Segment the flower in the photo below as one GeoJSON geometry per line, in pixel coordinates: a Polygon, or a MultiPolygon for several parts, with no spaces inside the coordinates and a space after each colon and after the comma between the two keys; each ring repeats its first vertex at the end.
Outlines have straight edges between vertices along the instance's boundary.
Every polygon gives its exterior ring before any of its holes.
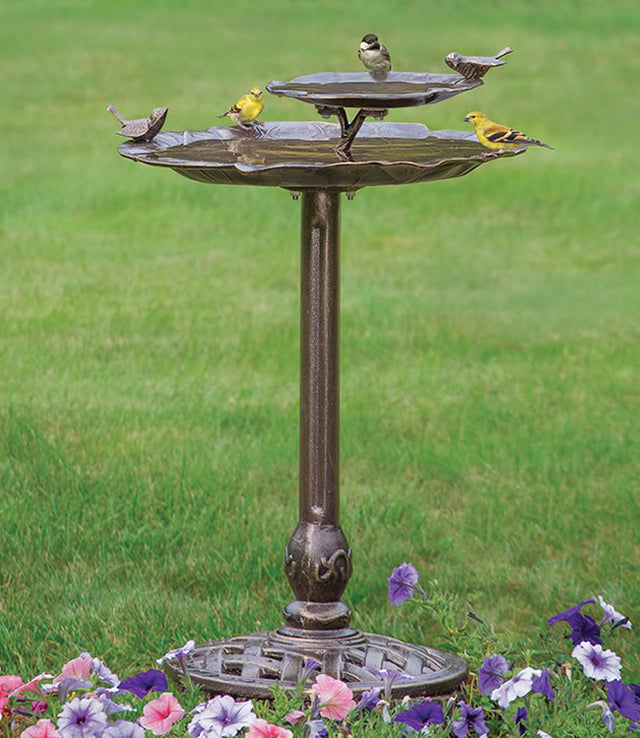
{"type": "Polygon", "coordinates": [[[0,713],[7,704],[11,693],[15,694],[19,692],[23,686],[23,683],[21,677],[16,675],[0,675],[0,713]]]}
{"type": "Polygon", "coordinates": [[[298,685],[304,685],[312,672],[320,667],[321,663],[313,658],[309,657],[305,658],[303,666],[299,673],[297,680],[298,685]]]}
{"type": "Polygon", "coordinates": [[[601,645],[584,642],[577,645],[572,652],[572,656],[578,660],[582,665],[586,676],[598,680],[612,681],[620,679],[621,661],[619,657],[611,650],[604,650],[601,645]]]}
{"type": "Polygon", "coordinates": [[[461,701],[457,704],[461,709],[461,717],[452,721],[452,729],[453,735],[457,738],[464,738],[472,726],[474,730],[479,736],[483,736],[488,733],[488,729],[484,721],[484,713],[482,707],[474,708],[461,701]]]}
{"type": "Polygon", "coordinates": [[[549,626],[551,626],[558,622],[563,621],[568,621],[570,617],[574,616],[575,614],[579,614],[582,607],[587,604],[595,604],[595,600],[591,599],[582,601],[577,605],[571,607],[548,619],[549,626]]]}
{"type": "Polygon", "coordinates": [[[601,634],[601,628],[591,616],[585,616],[578,613],[571,616],[567,621],[571,625],[572,629],[570,636],[574,646],[584,641],[587,641],[593,644],[598,644],[602,645],[601,634]]]}
{"type": "Polygon", "coordinates": [[[427,700],[399,714],[394,718],[394,722],[401,722],[419,732],[425,728],[429,723],[435,725],[444,723],[444,716],[442,707],[437,703],[427,700]]]}
{"type": "Polygon", "coordinates": [[[540,729],[536,732],[539,737],[540,738],[553,738],[552,736],[540,729]]]}
{"type": "Polygon", "coordinates": [[[145,697],[152,691],[162,692],[167,689],[168,685],[166,676],[162,671],[155,669],[152,669],[138,674],[121,681],[118,685],[118,689],[129,691],[141,699],[145,697]]]}
{"type": "Polygon", "coordinates": [[[316,679],[310,690],[312,701],[318,701],[320,716],[330,719],[341,720],[346,717],[350,710],[356,706],[352,692],[345,683],[326,674],[319,674],[316,679]]]}
{"type": "Polygon", "coordinates": [[[531,691],[546,696],[551,701],[555,700],[554,692],[550,682],[549,672],[544,668],[539,675],[535,676],[532,682],[531,691]]]}
{"type": "Polygon", "coordinates": [[[143,715],[139,720],[140,724],[145,728],[151,731],[155,735],[163,735],[167,734],[175,723],[182,719],[185,712],[174,695],[170,692],[165,692],[156,699],[146,704],[143,710],[143,715]]]}
{"type": "Polygon", "coordinates": [[[526,707],[519,707],[515,716],[514,717],[514,722],[518,725],[519,731],[521,736],[525,735],[527,729],[526,725],[528,717],[527,711],[526,707]]]}
{"type": "Polygon", "coordinates": [[[292,710],[284,716],[284,720],[286,720],[290,725],[295,725],[305,719],[305,713],[300,710],[295,709],[292,710]]]}
{"type": "Polygon", "coordinates": [[[637,699],[634,690],[630,688],[620,680],[615,680],[607,682],[607,699],[609,708],[613,711],[616,711],[633,722],[635,722],[640,719],[640,704],[637,699]]]}
{"type": "Polygon", "coordinates": [[[413,681],[415,677],[400,671],[392,669],[375,669],[365,667],[365,670],[382,679],[383,683],[382,691],[385,699],[390,699],[392,687],[396,681],[401,682],[413,681]]]}
{"type": "Polygon", "coordinates": [[[292,738],[293,734],[292,731],[269,723],[265,719],[257,718],[251,725],[246,734],[246,738],[292,738]]]}
{"type": "Polygon", "coordinates": [[[58,716],[58,729],[62,738],[93,738],[101,735],[107,725],[107,717],[103,710],[100,702],[94,699],[77,697],[64,704],[62,711],[58,716]]]}
{"type": "Polygon", "coordinates": [[[514,700],[527,694],[531,691],[533,679],[541,674],[541,670],[535,670],[530,667],[526,667],[491,693],[491,699],[497,701],[500,707],[505,708],[514,700]]]}
{"type": "Polygon", "coordinates": [[[380,687],[373,687],[366,690],[361,693],[360,699],[355,708],[359,711],[370,711],[376,708],[380,701],[380,687]]]}
{"type": "Polygon", "coordinates": [[[328,731],[324,723],[321,719],[315,719],[309,721],[307,725],[309,729],[309,734],[308,738],[328,738],[328,731]]]}
{"type": "Polygon", "coordinates": [[[388,598],[392,606],[398,606],[411,597],[416,588],[419,576],[415,567],[410,564],[404,562],[398,567],[394,568],[391,575],[388,579],[388,598]]]}
{"type": "Polygon", "coordinates": [[[252,701],[236,702],[231,695],[218,695],[208,702],[196,708],[196,714],[188,726],[189,735],[193,738],[200,736],[207,736],[218,737],[235,735],[238,731],[251,725],[256,720],[256,714],[252,711],[253,705],[252,701]]]}
{"type": "Polygon", "coordinates": [[[145,730],[140,724],[129,721],[130,720],[119,719],[109,726],[106,731],[102,734],[102,738],[144,738],[145,734],[145,730]]]}
{"type": "Polygon", "coordinates": [[[87,655],[81,655],[76,658],[69,661],[64,665],[62,671],[54,680],[54,684],[58,684],[68,676],[77,680],[83,680],[91,673],[93,665],[91,657],[87,655]]]}
{"type": "Polygon", "coordinates": [[[21,738],[60,738],[60,734],[53,723],[48,719],[39,719],[35,725],[29,727],[21,733],[21,738]]]}
{"type": "Polygon", "coordinates": [[[195,640],[189,640],[180,648],[174,649],[169,651],[163,656],[157,660],[157,664],[161,665],[165,660],[177,660],[182,672],[186,675],[187,673],[186,662],[186,658],[195,648],[195,640]]]}
{"type": "Polygon", "coordinates": [[[632,628],[632,624],[628,618],[616,611],[614,607],[606,602],[601,595],[598,595],[599,602],[603,610],[603,617],[600,625],[610,622],[625,628],[630,629],[632,628]]]}
{"type": "Polygon", "coordinates": [[[478,671],[478,688],[482,695],[489,695],[503,683],[505,675],[509,668],[506,658],[500,654],[495,653],[490,656],[485,658],[481,666],[478,671]]]}
{"type": "Polygon", "coordinates": [[[97,675],[98,681],[109,685],[112,687],[116,687],[120,681],[119,677],[108,668],[103,661],[98,658],[91,657],[90,653],[81,653],[81,656],[87,657],[91,660],[93,672],[97,675]]]}

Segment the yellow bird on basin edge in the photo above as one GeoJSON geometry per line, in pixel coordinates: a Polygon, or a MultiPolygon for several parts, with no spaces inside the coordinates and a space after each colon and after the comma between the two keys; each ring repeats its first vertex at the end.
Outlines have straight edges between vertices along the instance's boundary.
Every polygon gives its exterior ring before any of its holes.
{"type": "Polygon", "coordinates": [[[240,98],[230,109],[218,117],[222,118],[226,116],[230,117],[234,122],[245,128],[252,126],[257,126],[261,125],[257,119],[264,108],[263,93],[261,89],[257,88],[252,88],[249,93],[240,98]]]}
{"type": "Polygon", "coordinates": [[[555,148],[538,140],[530,138],[519,131],[499,124],[492,121],[483,113],[479,112],[471,112],[465,116],[464,121],[470,122],[473,126],[480,142],[486,147],[493,150],[507,149],[511,150],[516,149],[522,146],[530,146],[534,145],[552,149],[555,148]]]}

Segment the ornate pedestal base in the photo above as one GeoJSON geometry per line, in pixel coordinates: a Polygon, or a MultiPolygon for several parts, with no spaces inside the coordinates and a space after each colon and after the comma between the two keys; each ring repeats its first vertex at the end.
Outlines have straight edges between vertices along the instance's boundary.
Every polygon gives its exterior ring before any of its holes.
{"type": "MultiPolygon", "coordinates": [[[[438,695],[448,694],[465,678],[467,671],[466,663],[458,657],[384,636],[360,632],[349,628],[331,631],[300,631],[294,635],[294,630],[285,627],[276,631],[256,633],[200,645],[187,658],[186,667],[191,679],[212,694],[222,693],[242,697],[272,698],[272,688],[277,685],[282,689],[295,689],[305,676],[305,660],[311,656],[322,664],[308,678],[310,685],[318,673],[326,673],[345,682],[356,695],[372,687],[382,687],[382,679],[372,671],[384,669],[400,671],[407,677],[394,683],[391,697],[438,695]]],[[[178,664],[174,662],[170,665],[178,672],[178,664]]]]}

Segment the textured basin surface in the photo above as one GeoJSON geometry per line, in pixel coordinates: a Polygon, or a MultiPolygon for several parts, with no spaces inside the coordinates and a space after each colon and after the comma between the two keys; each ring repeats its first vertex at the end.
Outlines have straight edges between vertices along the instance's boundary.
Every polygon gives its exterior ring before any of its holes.
{"type": "Polygon", "coordinates": [[[378,108],[394,108],[415,106],[438,102],[483,84],[481,79],[466,79],[458,74],[409,73],[392,72],[373,74],[369,72],[358,73],[322,73],[298,77],[287,82],[273,81],[268,83],[267,90],[273,94],[290,97],[317,105],[333,107],[378,108]]]}
{"type": "Polygon", "coordinates": [[[204,131],[162,132],[151,142],[125,142],[118,149],[122,156],[151,165],[170,168],[188,178],[207,183],[277,186],[292,190],[319,189],[355,190],[366,186],[413,183],[463,176],[486,161],[522,152],[490,152],[479,143],[473,133],[444,130],[432,131],[420,124],[404,123],[365,123],[351,149],[352,161],[344,161],[337,156],[335,150],[340,141],[340,128],[338,124],[325,122],[269,122],[264,124],[260,133],[234,126],[214,127],[204,131]]]}

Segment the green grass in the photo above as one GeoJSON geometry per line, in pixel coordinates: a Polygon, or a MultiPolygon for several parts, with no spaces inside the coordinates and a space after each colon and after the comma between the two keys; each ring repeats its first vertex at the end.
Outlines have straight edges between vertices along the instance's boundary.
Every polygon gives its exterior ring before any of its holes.
{"type": "MultiPolygon", "coordinates": [[[[355,49],[364,32],[376,31],[390,48],[397,69],[443,71],[446,52],[492,53],[508,43],[517,51],[482,87],[443,104],[394,112],[388,119],[425,122],[432,128],[460,128],[466,111],[478,108],[557,147],[489,164],[465,178],[430,185],[366,189],[342,209],[342,522],[354,551],[355,571],[346,594],[357,627],[420,642],[430,639],[420,620],[387,605],[385,580],[393,566],[408,560],[499,628],[532,635],[550,614],[597,592],[638,621],[639,298],[640,256],[637,228],[640,185],[635,164],[640,24],[635,1],[539,3],[459,3],[379,2],[253,3],[31,1],[0,6],[3,83],[0,212],[0,521],[0,673],[36,674],[88,649],[123,672],[139,668],[189,637],[205,640],[274,627],[291,596],[282,572],[283,550],[296,523],[297,467],[299,206],[282,190],[204,186],[118,158],[109,102],[132,118],[166,103],[169,129],[206,128],[248,87],[319,70],[358,70],[355,49]]],[[[313,107],[269,97],[265,119],[314,119],[313,107]]],[[[637,682],[640,665],[631,637],[623,656],[637,682]]]]}

